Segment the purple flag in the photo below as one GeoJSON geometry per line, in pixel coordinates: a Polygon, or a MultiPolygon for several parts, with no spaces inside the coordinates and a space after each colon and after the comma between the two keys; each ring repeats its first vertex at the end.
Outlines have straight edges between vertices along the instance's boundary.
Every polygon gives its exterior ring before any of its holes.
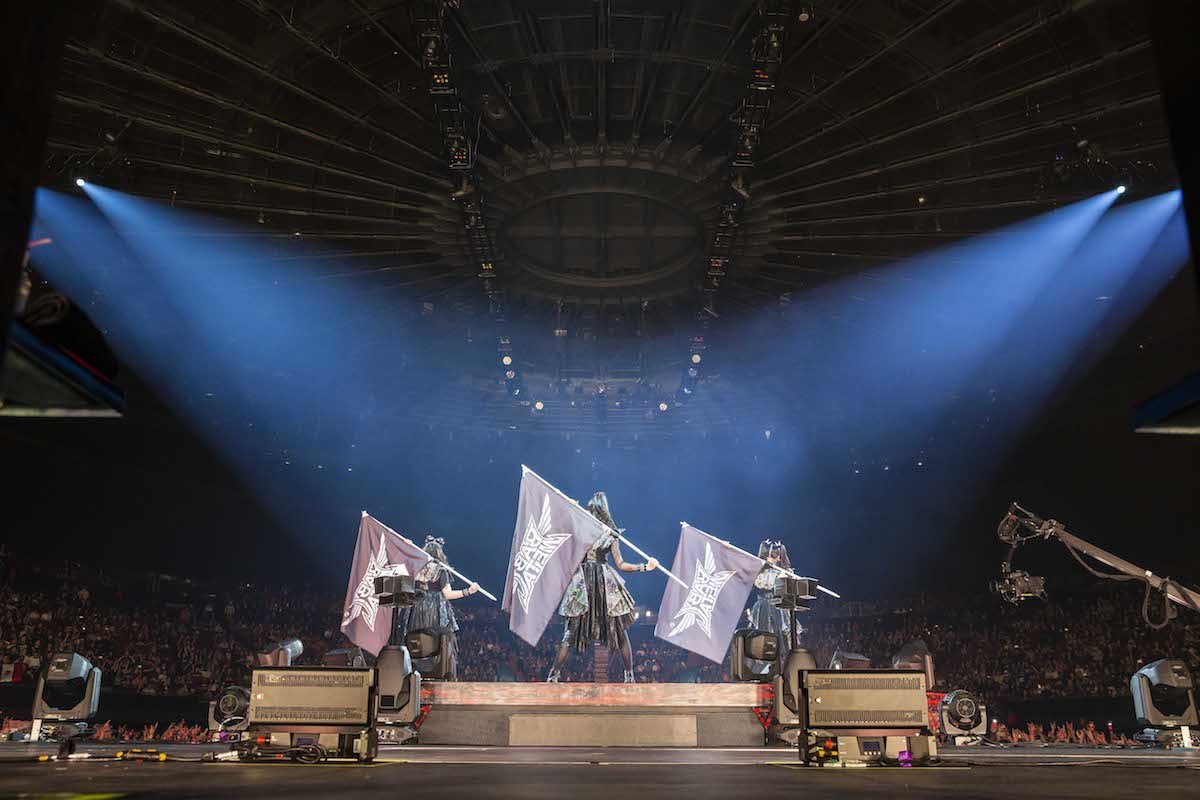
{"type": "Polygon", "coordinates": [[[672,571],[688,584],[687,589],[668,581],[660,608],[655,634],[660,638],[719,663],[723,661],[755,579],[764,565],[764,561],[684,523],[672,571]]]}
{"type": "Polygon", "coordinates": [[[536,645],[556,611],[573,574],[588,550],[608,530],[592,514],[568,498],[539,476],[523,466],[517,517],[502,608],[510,612],[510,630],[529,644],[536,645]]]}
{"type": "Polygon", "coordinates": [[[432,559],[425,551],[364,512],[362,517],[349,580],[341,627],[351,641],[364,650],[377,655],[390,638],[394,609],[390,606],[380,607],[374,591],[374,581],[377,576],[393,574],[412,575],[432,559]]]}

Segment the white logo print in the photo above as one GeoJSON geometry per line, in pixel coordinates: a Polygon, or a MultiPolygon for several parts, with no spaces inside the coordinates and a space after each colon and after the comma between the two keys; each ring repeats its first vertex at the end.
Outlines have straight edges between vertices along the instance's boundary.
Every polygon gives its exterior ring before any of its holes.
{"type": "Polygon", "coordinates": [[[524,536],[514,559],[514,584],[518,601],[527,614],[532,593],[546,566],[558,549],[570,538],[570,534],[562,533],[550,534],[551,517],[549,496],[544,496],[540,519],[536,520],[530,515],[524,536]]]}
{"type": "Polygon", "coordinates": [[[733,575],[733,571],[717,572],[715,560],[710,543],[706,541],[705,556],[703,562],[697,561],[695,574],[687,596],[682,606],[672,619],[673,627],[667,637],[673,637],[695,625],[699,625],[705,635],[711,638],[711,623],[718,596],[727,582],[733,575]]]}
{"type": "Polygon", "coordinates": [[[381,532],[378,551],[372,554],[364,574],[357,587],[349,609],[345,612],[341,627],[345,627],[360,615],[372,633],[375,629],[375,621],[379,606],[378,598],[375,594],[374,583],[376,577],[387,574],[395,574],[398,568],[399,574],[407,574],[407,569],[402,565],[388,565],[386,548],[385,533],[381,532]]]}

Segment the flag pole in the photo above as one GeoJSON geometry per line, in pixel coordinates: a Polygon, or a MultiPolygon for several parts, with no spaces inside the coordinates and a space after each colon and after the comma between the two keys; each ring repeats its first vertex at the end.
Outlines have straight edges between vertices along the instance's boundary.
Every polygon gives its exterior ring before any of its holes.
{"type": "MultiPolygon", "coordinates": [[[[430,561],[434,562],[452,574],[469,584],[474,582],[447,564],[435,558],[430,557],[430,561]]],[[[377,519],[376,520],[380,525],[409,544],[422,549],[416,543],[400,534],[377,519]]],[[[480,593],[494,601],[498,601],[496,597],[486,590],[480,587],[480,593]]],[[[362,514],[363,518],[369,516],[368,512],[363,509],[362,514]]]]}
{"type": "MultiPolygon", "coordinates": [[[[773,566],[789,577],[797,579],[817,580],[817,589],[820,591],[837,599],[841,599],[841,595],[821,585],[819,580],[798,575],[792,570],[774,565],[773,566]]],[[[689,525],[686,521],[680,521],[681,527],[691,527],[698,532],[706,536],[719,542],[729,548],[748,556],[758,558],[758,557],[739,547],[726,540],[720,539],[699,529],[689,525]]]]}
{"type": "MultiPolygon", "coordinates": [[[[577,508],[584,510],[575,499],[569,497],[548,481],[522,463],[522,477],[528,474],[532,475],[561,497],[577,508]]],[[[651,557],[628,539],[619,531],[609,527],[588,513],[589,517],[611,534],[627,545],[635,552],[647,560],[651,557]]],[[[691,587],[659,562],[657,569],[686,589],[691,587]]]]}
{"type": "MultiPolygon", "coordinates": [[[[462,580],[470,584],[475,582],[462,574],[449,565],[436,559],[430,559],[435,563],[462,580]]],[[[497,598],[485,589],[479,588],[480,593],[494,601],[497,601],[497,598]]]]}
{"type": "MultiPolygon", "coordinates": [[[[612,529],[608,529],[621,541],[631,548],[635,552],[647,560],[651,557],[619,532],[612,529]]],[[[690,588],[687,584],[669,570],[660,562],[657,569],[686,589],[690,588]]]]}

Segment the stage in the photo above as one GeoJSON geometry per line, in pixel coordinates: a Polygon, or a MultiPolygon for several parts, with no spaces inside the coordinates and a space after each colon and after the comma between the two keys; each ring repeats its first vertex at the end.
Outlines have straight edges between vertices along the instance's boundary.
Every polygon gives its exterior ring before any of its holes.
{"type": "MultiPolygon", "coordinates": [[[[252,764],[179,762],[145,763],[79,760],[66,763],[2,763],[40,753],[53,754],[51,745],[0,744],[0,797],[23,793],[132,797],[223,797],[336,796],[350,798],[394,796],[401,789],[428,798],[551,798],[627,800],[636,797],[738,798],[742,797],[841,798],[950,796],[1010,800],[1014,797],[1093,798],[1132,792],[1166,798],[1195,796],[1200,753],[1072,747],[947,748],[938,767],[910,768],[800,768],[789,748],[585,748],[404,746],[383,748],[375,764],[336,763],[309,766],[289,762],[252,764]]],[[[181,758],[198,758],[206,751],[224,749],[214,745],[165,745],[164,751],[181,758]]],[[[117,746],[84,745],[79,751],[98,757],[116,752],[117,746]]]]}
{"type": "Polygon", "coordinates": [[[421,745],[621,747],[751,747],[764,744],[764,728],[757,713],[765,713],[771,705],[771,687],[752,683],[731,684],[508,683],[430,682],[423,686],[421,703],[431,708],[420,726],[421,745]]]}

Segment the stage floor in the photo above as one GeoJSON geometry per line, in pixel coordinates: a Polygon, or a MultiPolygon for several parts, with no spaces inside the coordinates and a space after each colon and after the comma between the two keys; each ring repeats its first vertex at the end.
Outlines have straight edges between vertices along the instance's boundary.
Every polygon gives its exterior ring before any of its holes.
{"type": "MultiPolygon", "coordinates": [[[[385,797],[409,788],[421,798],[571,798],[575,800],[628,800],[632,798],[793,798],[802,792],[805,798],[938,797],[1011,799],[1015,797],[1094,798],[1137,794],[1161,797],[1196,797],[1200,791],[1200,753],[1056,747],[960,748],[943,753],[943,767],[899,769],[804,769],[795,764],[795,751],[783,748],[721,748],[647,749],[404,747],[385,747],[375,765],[340,763],[327,765],[88,762],[13,763],[9,761],[53,749],[8,743],[0,745],[0,798],[24,794],[194,798],[259,797],[385,797]]],[[[198,757],[208,746],[174,745],[162,749],[180,757],[198,757]]],[[[117,748],[88,746],[81,752],[112,753],[117,748]]]]}

